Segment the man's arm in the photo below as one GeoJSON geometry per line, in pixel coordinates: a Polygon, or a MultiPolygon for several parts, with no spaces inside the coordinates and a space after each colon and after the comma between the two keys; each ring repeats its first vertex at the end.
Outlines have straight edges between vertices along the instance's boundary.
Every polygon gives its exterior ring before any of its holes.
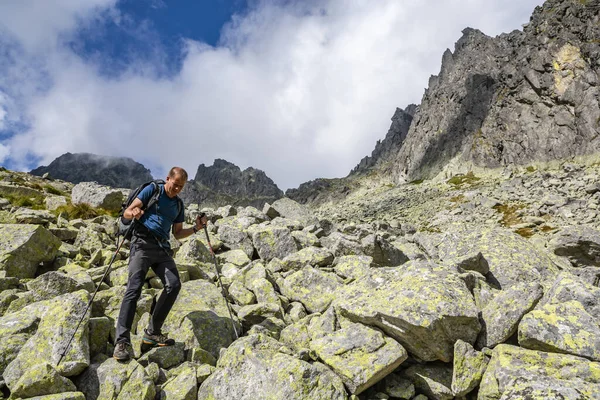
{"type": "Polygon", "coordinates": [[[207,222],[207,217],[203,214],[197,217],[194,226],[189,228],[183,228],[183,223],[174,223],[172,227],[172,233],[176,239],[182,239],[187,237],[193,234],[197,231],[203,229],[207,222]]]}
{"type": "Polygon", "coordinates": [[[135,198],[133,202],[130,205],[123,213],[123,217],[127,219],[138,219],[145,213],[142,209],[143,203],[139,198],[135,198]]]}

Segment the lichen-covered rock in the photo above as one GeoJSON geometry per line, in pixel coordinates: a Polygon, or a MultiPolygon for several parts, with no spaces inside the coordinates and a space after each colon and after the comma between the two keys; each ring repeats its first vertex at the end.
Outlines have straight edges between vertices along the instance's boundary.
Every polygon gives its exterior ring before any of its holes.
{"type": "Polygon", "coordinates": [[[277,227],[265,227],[252,233],[252,241],[261,259],[268,261],[272,260],[274,258],[282,259],[298,250],[297,246],[291,234],[289,229],[277,227]]]}
{"type": "Polygon", "coordinates": [[[66,206],[67,204],[67,200],[65,196],[61,196],[55,195],[57,196],[48,196],[44,199],[45,205],[47,210],[55,210],[62,206],[66,206]]]}
{"type": "Polygon", "coordinates": [[[306,226],[318,223],[318,219],[314,215],[307,207],[298,203],[290,198],[284,197],[273,202],[270,207],[271,209],[275,210],[275,213],[271,213],[271,215],[280,216],[287,219],[299,221],[304,226],[306,226]]]}
{"type": "Polygon", "coordinates": [[[353,280],[359,278],[363,275],[368,274],[373,265],[373,257],[362,255],[350,255],[337,257],[333,263],[336,274],[345,279],[349,279],[353,280]]]}
{"type": "Polygon", "coordinates": [[[247,332],[248,335],[261,333],[262,334],[267,335],[279,341],[281,332],[286,326],[286,323],[280,318],[270,316],[266,318],[259,323],[252,326],[247,332]]]}
{"type": "Polygon", "coordinates": [[[374,234],[370,234],[361,240],[362,249],[365,255],[373,257],[373,262],[381,266],[398,266],[408,261],[409,259],[400,249],[392,245],[389,241],[378,235],[374,234]]]}
{"type": "Polygon", "coordinates": [[[489,360],[485,354],[477,351],[469,343],[459,340],[455,343],[454,352],[453,369],[452,384],[451,389],[455,396],[464,396],[472,391],[480,382],[487,367],[489,360]]]}
{"type": "MultiPolygon", "coordinates": [[[[213,263],[213,258],[208,248],[198,236],[194,236],[186,241],[178,250],[175,258],[177,263],[192,264],[203,262],[213,263]]],[[[211,242],[214,246],[213,240],[211,237],[211,242]]]]}
{"type": "Polygon", "coordinates": [[[35,294],[36,299],[45,300],[64,294],[73,292],[78,290],[78,283],[72,278],[63,273],[55,271],[50,271],[27,283],[27,288],[35,294]]]}
{"type": "Polygon", "coordinates": [[[72,263],[64,266],[59,269],[59,272],[63,272],[70,278],[75,279],[76,286],[76,290],[83,289],[93,293],[96,287],[96,286],[88,270],[76,264],[72,263]]]}
{"type": "Polygon", "coordinates": [[[321,247],[321,243],[318,237],[314,233],[310,232],[305,228],[301,231],[292,231],[292,235],[297,244],[300,249],[308,247],[321,247]]]}
{"type": "MultiPolygon", "coordinates": [[[[246,283],[247,287],[255,294],[257,302],[262,303],[271,303],[279,305],[281,304],[279,296],[271,282],[265,278],[259,278],[246,283]]],[[[248,279],[245,280],[248,281],[248,279]]]]}
{"type": "Polygon", "coordinates": [[[233,250],[227,251],[217,254],[217,259],[220,264],[229,263],[239,267],[243,266],[249,263],[250,259],[245,251],[241,249],[237,249],[233,250]]]}
{"type": "Polygon", "coordinates": [[[78,234],[74,242],[74,245],[82,250],[87,254],[90,255],[94,253],[99,249],[105,248],[105,244],[114,242],[108,236],[108,235],[100,230],[96,229],[92,226],[85,226],[80,229],[78,234]]]}
{"type": "Polygon", "coordinates": [[[481,319],[482,323],[482,328],[477,342],[479,347],[493,347],[500,343],[503,343],[515,333],[522,317],[534,308],[542,296],[542,286],[538,283],[525,283],[521,284],[517,284],[507,289],[502,291],[493,298],[482,311],[481,319]]]}
{"type": "Polygon", "coordinates": [[[216,366],[216,358],[212,354],[201,348],[195,348],[193,349],[189,349],[187,353],[187,361],[200,364],[208,364],[212,366],[216,366]]]}
{"type": "Polygon", "coordinates": [[[396,368],[407,358],[407,354],[403,347],[394,340],[385,336],[379,331],[360,324],[351,324],[333,333],[312,341],[310,347],[326,365],[332,368],[335,373],[341,378],[349,392],[357,395],[376,383],[396,368]]]}
{"type": "Polygon", "coordinates": [[[409,367],[404,373],[413,383],[418,390],[426,394],[430,399],[443,400],[450,400],[455,398],[451,388],[452,380],[452,368],[447,365],[439,363],[433,363],[435,364],[416,365],[409,367]]]}
{"type": "Polygon", "coordinates": [[[216,287],[213,283],[202,280],[196,280],[183,283],[179,296],[165,322],[163,330],[169,333],[169,336],[178,342],[183,342],[186,349],[200,347],[210,352],[213,356],[217,357],[221,348],[226,347],[236,338],[226,304],[220,289],[216,287]]]}
{"type": "Polygon", "coordinates": [[[394,373],[391,373],[376,385],[376,387],[380,392],[384,393],[392,398],[409,400],[413,398],[415,394],[415,388],[412,382],[404,377],[394,373]]]}
{"type": "Polygon", "coordinates": [[[343,234],[339,232],[335,232],[321,240],[323,246],[329,249],[336,257],[345,256],[349,256],[364,255],[363,248],[359,242],[353,238],[343,234]]]}
{"type": "Polygon", "coordinates": [[[162,346],[153,348],[141,356],[138,361],[141,365],[146,366],[152,363],[156,363],[160,368],[168,369],[180,364],[184,361],[185,357],[184,350],[184,344],[180,342],[176,342],[173,346],[162,346]]]}
{"type": "Polygon", "coordinates": [[[600,266],[600,231],[590,227],[578,225],[566,228],[554,235],[552,239],[548,244],[549,249],[559,256],[566,257],[575,267],[600,266]]]}
{"type": "Polygon", "coordinates": [[[98,380],[100,383],[100,391],[97,400],[130,399],[133,400],[154,400],[156,393],[156,389],[154,384],[147,374],[143,366],[134,360],[131,360],[127,363],[121,363],[114,359],[110,358],[103,363],[97,370],[98,380]]]}
{"type": "Polygon", "coordinates": [[[259,223],[260,222],[268,221],[270,219],[266,214],[259,210],[255,207],[251,206],[247,206],[243,208],[240,207],[237,211],[237,215],[240,217],[251,217],[257,219],[259,223]]]}
{"type": "Polygon", "coordinates": [[[98,355],[84,372],[73,378],[73,380],[78,390],[83,393],[86,400],[95,400],[98,398],[100,391],[100,383],[98,375],[98,369],[109,357],[105,355],[98,355]]]}
{"type": "Polygon", "coordinates": [[[600,321],[600,288],[590,285],[579,278],[568,273],[564,272],[559,275],[551,286],[546,292],[540,303],[561,304],[573,300],[579,302],[584,308],[586,312],[594,317],[598,321],[600,321]]]}
{"type": "Polygon", "coordinates": [[[196,369],[190,365],[177,372],[176,376],[170,379],[162,385],[160,395],[161,400],[162,399],[197,400],[197,384],[196,369]]]}
{"type": "Polygon", "coordinates": [[[224,352],[218,362],[216,371],[202,383],[198,391],[198,400],[225,399],[252,400],[256,399],[321,400],[338,400],[347,399],[346,391],[340,378],[325,366],[317,362],[311,364],[293,357],[287,353],[281,352],[283,346],[275,340],[265,335],[253,335],[244,337],[238,340],[224,352]]]}
{"type": "Polygon", "coordinates": [[[284,280],[281,290],[282,294],[293,301],[297,301],[303,304],[310,313],[325,311],[336,297],[336,290],[342,286],[342,280],[333,273],[325,272],[309,266],[295,272],[284,280]]]}
{"type": "Polygon", "coordinates": [[[240,231],[244,232],[250,227],[258,223],[258,219],[254,217],[250,216],[227,216],[223,218],[218,220],[215,224],[218,229],[220,235],[221,229],[228,227],[236,229],[240,231]]]}
{"type": "Polygon", "coordinates": [[[532,395],[528,398],[576,398],[593,399],[600,391],[600,363],[590,361],[580,357],[529,350],[506,344],[500,344],[493,351],[492,356],[481,382],[478,395],[478,400],[512,399],[509,394],[532,395]],[[557,396],[561,393],[564,397],[557,396]],[[537,397],[538,393],[542,397],[537,397]]]}
{"type": "Polygon", "coordinates": [[[286,311],[290,318],[292,322],[297,322],[301,320],[302,318],[306,317],[307,313],[305,307],[299,302],[292,302],[286,311]]]}
{"type": "Polygon", "coordinates": [[[241,249],[248,257],[252,257],[254,251],[254,247],[250,238],[249,238],[247,233],[235,227],[228,225],[223,225],[219,227],[219,236],[225,246],[230,249],[241,249]]]}
{"type": "Polygon", "coordinates": [[[283,343],[288,346],[296,352],[304,350],[307,351],[310,347],[310,343],[313,338],[321,337],[328,333],[334,333],[335,327],[326,332],[316,332],[312,327],[311,321],[319,316],[319,314],[311,314],[294,323],[287,326],[281,331],[279,340],[283,343]]]}
{"type": "Polygon", "coordinates": [[[90,352],[90,356],[93,357],[98,354],[102,354],[106,353],[107,345],[109,341],[109,336],[113,327],[113,322],[107,317],[97,317],[89,319],[89,334],[90,352]]]}
{"type": "Polygon", "coordinates": [[[28,398],[65,392],[73,392],[77,390],[74,384],[68,379],[60,375],[56,369],[50,364],[44,362],[34,365],[25,371],[21,377],[11,386],[11,397],[18,398],[28,398]]]}
{"type": "Polygon", "coordinates": [[[315,247],[307,247],[287,256],[281,260],[281,266],[284,271],[297,270],[302,268],[307,265],[318,267],[323,267],[329,265],[333,262],[334,258],[333,254],[327,249],[315,247]]]}
{"type": "Polygon", "coordinates": [[[79,392],[63,392],[65,393],[54,394],[41,396],[37,396],[28,398],[28,400],[88,400],[83,393],[79,392]]]}
{"type": "Polygon", "coordinates": [[[53,260],[61,244],[61,240],[51,234],[48,230],[39,225],[0,224],[0,272],[4,271],[7,276],[21,278],[34,278],[38,267],[41,262],[45,262],[53,260]]]}
{"type": "Polygon", "coordinates": [[[525,315],[519,325],[519,343],[522,347],[535,350],[570,354],[587,358],[594,361],[600,361],[600,328],[599,321],[585,311],[584,307],[578,301],[574,300],[558,304],[546,304],[525,315]]]}
{"type": "Polygon", "coordinates": [[[250,328],[253,325],[260,324],[264,320],[270,317],[282,318],[282,312],[280,304],[270,303],[259,303],[257,304],[241,307],[237,314],[239,318],[243,323],[246,328],[250,328]]]}
{"type": "Polygon", "coordinates": [[[254,293],[246,288],[240,280],[234,280],[228,289],[228,294],[231,299],[237,304],[241,306],[251,305],[256,303],[256,297],[254,293]]]}
{"type": "Polygon", "coordinates": [[[18,209],[14,215],[16,222],[20,224],[36,224],[46,226],[46,227],[50,224],[56,222],[57,217],[49,211],[45,210],[34,210],[26,208],[18,209]]]}
{"type": "Polygon", "coordinates": [[[30,313],[40,319],[37,329],[20,350],[17,356],[6,368],[3,375],[7,385],[12,388],[24,372],[35,365],[45,362],[56,365],[67,345],[71,337],[75,333],[74,337],[69,348],[57,369],[60,374],[67,377],[77,375],[83,371],[90,363],[89,354],[89,342],[88,329],[89,313],[86,314],[81,325],[78,330],[74,333],[75,328],[82,317],[89,301],[90,294],[86,291],[80,291],[60,296],[50,300],[32,304],[23,309],[18,313],[30,313]]]}
{"type": "Polygon", "coordinates": [[[124,197],[123,191],[119,189],[111,188],[107,186],[100,185],[95,182],[81,182],[74,186],[71,192],[71,200],[73,204],[87,203],[93,207],[100,207],[112,211],[118,211],[121,207],[124,197]]]}
{"type": "Polygon", "coordinates": [[[441,360],[447,362],[452,360],[455,342],[460,339],[473,344],[480,330],[478,310],[468,289],[457,273],[428,262],[410,261],[401,268],[384,268],[374,269],[360,279],[348,285],[336,295],[336,306],[344,316],[355,322],[378,327],[401,344],[414,356],[426,361],[441,360]]]}
{"type": "Polygon", "coordinates": [[[455,225],[452,229],[440,234],[418,236],[419,242],[427,251],[430,255],[442,260],[454,260],[480,253],[489,266],[488,281],[503,290],[517,283],[528,282],[543,282],[547,279],[552,279],[558,274],[558,270],[550,257],[519,235],[505,229],[497,228],[472,228],[461,225],[455,225]]]}
{"type": "Polygon", "coordinates": [[[462,254],[453,259],[445,259],[444,263],[455,266],[458,268],[468,271],[475,271],[485,276],[489,271],[489,266],[487,261],[481,252],[477,252],[469,254],[469,253],[462,254]]]}
{"type": "Polygon", "coordinates": [[[5,328],[1,325],[7,321],[0,321],[0,337],[2,337],[2,341],[0,341],[0,374],[2,374],[7,366],[16,358],[20,350],[31,336],[31,334],[25,333],[13,333],[8,335],[5,328]]]}

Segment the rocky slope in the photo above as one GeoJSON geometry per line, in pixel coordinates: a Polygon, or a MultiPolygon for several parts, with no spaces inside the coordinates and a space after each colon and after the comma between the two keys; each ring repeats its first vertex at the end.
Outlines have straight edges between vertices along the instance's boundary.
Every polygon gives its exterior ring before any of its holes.
{"type": "Polygon", "coordinates": [[[133,188],[142,183],[153,179],[150,171],[141,164],[136,162],[130,158],[124,157],[118,157],[104,156],[86,153],[66,153],[56,159],[47,166],[41,166],[31,171],[30,174],[41,176],[47,173],[53,178],[75,183],[91,181],[95,181],[101,184],[116,187],[133,188]]]}
{"type": "Polygon", "coordinates": [[[185,202],[201,204],[205,206],[219,206],[227,204],[243,206],[250,205],[261,207],[268,202],[272,202],[283,197],[283,193],[277,186],[263,171],[253,168],[248,168],[243,171],[234,164],[222,159],[216,159],[212,166],[200,165],[193,180],[188,183],[180,195],[185,202]]]}
{"type": "MultiPolygon", "coordinates": [[[[122,365],[111,358],[114,325],[127,280],[127,249],[122,247],[105,280],[101,281],[115,248],[113,217],[74,218],[65,210],[58,215],[48,210],[75,199],[76,186],[0,170],[0,270],[0,391],[11,398],[86,399],[122,398],[227,399],[287,398],[294,399],[487,399],[539,398],[592,399],[600,392],[600,216],[600,164],[582,159],[538,168],[510,168],[493,175],[465,175],[392,187],[362,188],[342,201],[310,209],[284,197],[259,210],[253,207],[203,208],[188,203],[186,213],[188,223],[202,210],[210,216],[209,230],[235,321],[230,320],[203,234],[176,243],[176,264],[184,284],[164,329],[176,340],[176,346],[142,350],[139,332],[146,326],[154,297],[161,290],[161,282],[151,274],[140,299],[133,338],[136,359],[122,365]],[[57,363],[97,284],[101,287],[64,361],[57,363]],[[20,197],[43,199],[33,206],[17,206],[20,197]]],[[[95,198],[95,205],[107,204],[116,192],[78,185],[77,198],[95,198]]]]}

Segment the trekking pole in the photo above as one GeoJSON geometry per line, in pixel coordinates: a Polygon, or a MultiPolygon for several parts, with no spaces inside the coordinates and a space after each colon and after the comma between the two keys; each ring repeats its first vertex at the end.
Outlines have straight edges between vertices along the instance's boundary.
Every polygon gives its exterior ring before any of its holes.
{"type": "Polygon", "coordinates": [[[204,229],[209,247],[210,251],[212,255],[219,284],[220,285],[223,297],[228,309],[229,314],[235,334],[237,340],[239,337],[232,314],[231,308],[229,303],[227,300],[226,295],[221,279],[218,269],[216,256],[213,249],[212,245],[210,241],[206,225],[204,225],[204,229]]]}
{"type": "Polygon", "coordinates": [[[123,236],[123,240],[121,242],[118,246],[110,261],[108,266],[102,278],[99,282],[84,312],[67,344],[58,361],[57,366],[58,367],[63,358],[66,354],[69,348],[74,337],[85,317],[102,283],[107,276],[116,257],[118,253],[126,239],[128,233],[134,224],[132,222],[130,226],[126,232],[123,236]]]}

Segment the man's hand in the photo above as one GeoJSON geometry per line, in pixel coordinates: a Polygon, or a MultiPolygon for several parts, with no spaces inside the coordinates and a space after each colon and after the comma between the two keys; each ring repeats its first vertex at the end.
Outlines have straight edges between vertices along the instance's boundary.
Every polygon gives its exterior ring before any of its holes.
{"type": "Polygon", "coordinates": [[[130,212],[132,216],[132,219],[137,219],[139,220],[144,213],[144,211],[137,207],[131,209],[130,212]]]}
{"type": "Polygon", "coordinates": [[[127,219],[140,219],[144,213],[142,209],[143,205],[142,201],[138,198],[136,198],[125,211],[122,215],[127,219]]]}
{"type": "Polygon", "coordinates": [[[196,221],[196,226],[197,230],[203,229],[207,224],[208,220],[206,214],[204,213],[200,214],[202,215],[197,216],[196,221]]]}

